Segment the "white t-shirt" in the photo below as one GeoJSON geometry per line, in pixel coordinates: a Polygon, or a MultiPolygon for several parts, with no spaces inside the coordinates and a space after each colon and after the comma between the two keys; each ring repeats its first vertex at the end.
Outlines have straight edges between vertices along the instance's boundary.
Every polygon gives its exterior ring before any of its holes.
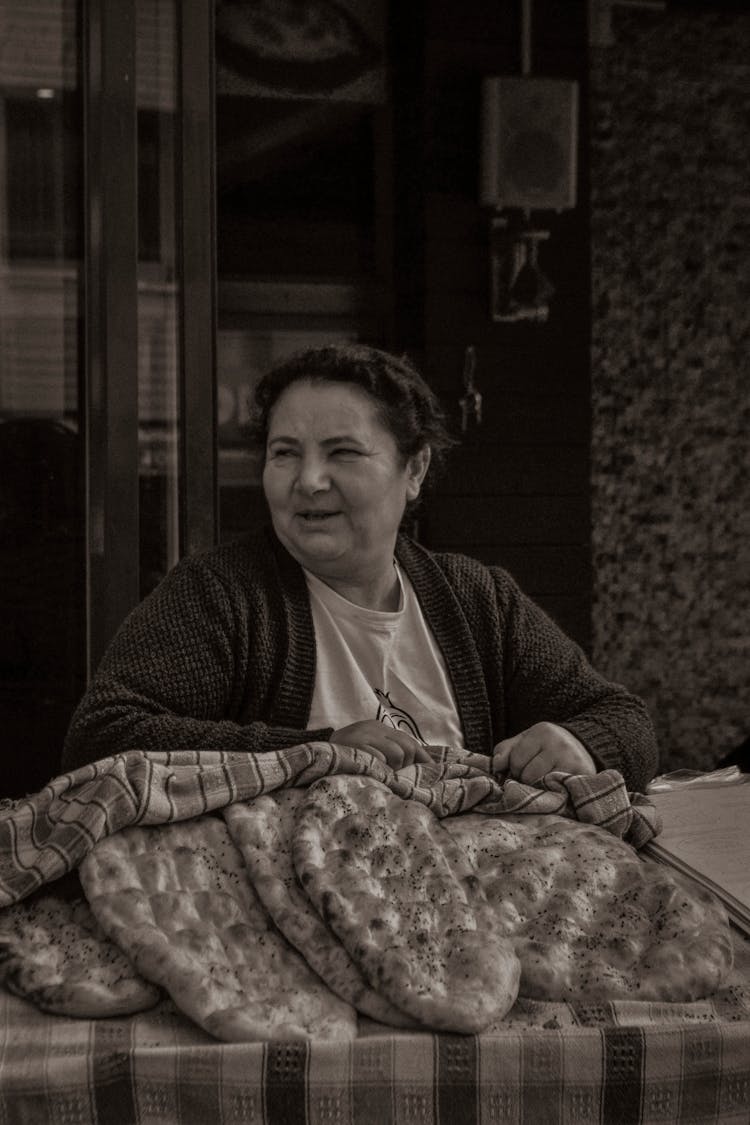
{"type": "Polygon", "coordinates": [[[326,727],[337,729],[357,721],[375,719],[412,734],[424,743],[462,748],[464,741],[454,693],[445,661],[427,622],[409,578],[396,566],[401,592],[399,609],[392,612],[377,611],[353,604],[306,570],[317,650],[315,683],[309,725],[312,729],[326,727]]]}

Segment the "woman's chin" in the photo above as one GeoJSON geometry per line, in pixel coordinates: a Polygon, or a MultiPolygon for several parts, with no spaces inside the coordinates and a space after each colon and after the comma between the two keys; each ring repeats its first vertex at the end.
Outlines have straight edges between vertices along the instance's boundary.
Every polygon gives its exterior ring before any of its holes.
{"type": "Polygon", "coordinates": [[[345,545],[328,533],[321,531],[316,533],[307,533],[304,538],[296,537],[285,544],[290,551],[299,562],[308,569],[314,570],[314,563],[324,564],[329,563],[334,563],[342,558],[346,552],[345,545]]]}

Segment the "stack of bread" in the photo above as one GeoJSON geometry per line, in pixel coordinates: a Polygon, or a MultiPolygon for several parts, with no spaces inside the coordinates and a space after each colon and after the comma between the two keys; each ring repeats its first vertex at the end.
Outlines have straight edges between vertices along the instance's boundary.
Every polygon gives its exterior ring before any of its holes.
{"type": "Polygon", "coordinates": [[[518,997],[574,1001],[628,999],[688,1001],[709,996],[723,984],[732,966],[732,940],[724,908],[708,893],[639,854],[606,830],[558,816],[464,814],[440,819],[420,801],[404,800],[374,778],[343,775],[323,778],[307,788],[283,789],[199,818],[156,827],[129,827],[97,843],[78,869],[86,900],[64,902],[48,898],[6,909],[0,916],[0,968],[7,986],[49,1011],[78,1016],[102,1016],[142,1010],[166,992],[178,1008],[214,1037],[228,1042],[278,1038],[352,1039],[357,1033],[358,1013],[393,1027],[476,1033],[499,1027],[518,997]]]}

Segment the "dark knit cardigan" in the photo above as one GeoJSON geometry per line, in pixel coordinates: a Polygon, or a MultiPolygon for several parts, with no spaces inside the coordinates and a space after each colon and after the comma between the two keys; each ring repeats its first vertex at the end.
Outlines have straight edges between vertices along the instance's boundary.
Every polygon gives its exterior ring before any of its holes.
{"type": "MultiPolygon", "coordinates": [[[[63,751],[64,770],[128,749],[155,751],[186,749],[262,752],[309,740],[329,739],[332,729],[306,730],[314,689],[316,646],[304,572],[269,530],[262,537],[242,539],[182,560],[128,617],[113,640],[72,719],[63,751]]],[[[467,749],[489,755],[497,742],[541,720],[559,723],[579,738],[602,768],[612,766],[622,771],[630,789],[642,789],[655,771],[657,759],[653,729],[643,703],[620,686],[607,681],[592,668],[581,651],[519,588],[508,573],[458,554],[433,554],[405,536],[399,536],[395,554],[412,583],[445,660],[454,689],[467,749]]]]}

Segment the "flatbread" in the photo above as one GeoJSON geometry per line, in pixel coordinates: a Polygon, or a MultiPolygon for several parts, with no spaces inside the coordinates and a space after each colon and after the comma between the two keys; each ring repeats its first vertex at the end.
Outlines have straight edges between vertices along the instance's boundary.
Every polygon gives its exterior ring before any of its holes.
{"type": "Polygon", "coordinates": [[[355,1010],[333,994],[275,928],[251,886],[241,857],[223,821],[210,815],[192,820],[152,828],[130,827],[98,843],[81,865],[80,876],[87,898],[104,931],[128,952],[144,976],[165,988],[180,1009],[214,1037],[227,1041],[285,1039],[350,1040],[357,1034],[355,1010]]]}
{"type": "Polygon", "coordinates": [[[160,997],[160,990],[141,976],[121,950],[105,936],[84,899],[66,900],[46,895],[31,901],[25,901],[0,911],[0,977],[9,990],[47,1012],[77,1018],[91,1018],[126,1015],[152,1007],[160,997]]]}
{"type": "Polygon", "coordinates": [[[372,989],[338,938],[322,920],[298,882],[292,860],[292,844],[296,811],[305,797],[304,788],[281,789],[245,804],[233,804],[224,810],[224,817],[230,832],[244,859],[256,891],[277,927],[335,993],[371,1019],[398,1027],[415,1026],[413,1020],[372,989]]]}
{"type": "Polygon", "coordinates": [[[382,784],[370,778],[337,776],[320,780],[310,787],[298,812],[292,859],[300,882],[322,918],[331,926],[374,989],[429,1028],[477,1033],[507,1012],[516,998],[521,967],[511,945],[492,931],[482,890],[469,865],[439,821],[424,804],[399,798],[382,784]]]}
{"type": "Polygon", "coordinates": [[[496,930],[511,939],[522,965],[520,995],[543,1000],[606,1000],[627,999],[682,1002],[708,997],[722,985],[732,968],[733,945],[725,909],[711,894],[660,864],[641,858],[632,847],[602,828],[556,816],[521,815],[497,817],[473,813],[444,819],[444,826],[471,863],[494,915],[496,930]]]}

